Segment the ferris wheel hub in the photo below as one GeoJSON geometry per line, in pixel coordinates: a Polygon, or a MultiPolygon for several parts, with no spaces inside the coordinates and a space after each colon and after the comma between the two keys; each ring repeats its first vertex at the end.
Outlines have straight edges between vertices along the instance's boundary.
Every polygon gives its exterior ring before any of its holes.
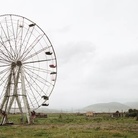
{"type": "Polygon", "coordinates": [[[21,66],[22,64],[22,62],[21,61],[17,61],[17,64],[16,62],[17,66],[21,66]]]}
{"type": "Polygon", "coordinates": [[[14,62],[12,62],[11,66],[13,69],[16,65],[16,63],[14,62]]]}
{"type": "Polygon", "coordinates": [[[22,62],[20,61],[16,61],[18,62],[12,62],[11,67],[12,65],[12,69],[13,68],[17,66],[15,65],[20,66],[22,65],[22,62]]]}

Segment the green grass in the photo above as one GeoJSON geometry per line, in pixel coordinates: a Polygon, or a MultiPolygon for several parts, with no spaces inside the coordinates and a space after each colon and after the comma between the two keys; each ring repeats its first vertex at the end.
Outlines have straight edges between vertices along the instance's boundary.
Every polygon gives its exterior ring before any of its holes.
{"type": "Polygon", "coordinates": [[[48,118],[36,118],[35,122],[33,125],[29,125],[25,124],[24,125],[20,124],[20,120],[18,115],[13,115],[9,116],[9,119],[14,122],[14,125],[8,126],[0,126],[0,138],[51,138],[134,138],[138,137],[138,120],[137,122],[135,118],[124,118],[126,117],[120,118],[112,118],[107,115],[108,116],[98,115],[100,116],[90,117],[88,118],[84,116],[78,116],[75,114],[48,114],[48,118]]]}

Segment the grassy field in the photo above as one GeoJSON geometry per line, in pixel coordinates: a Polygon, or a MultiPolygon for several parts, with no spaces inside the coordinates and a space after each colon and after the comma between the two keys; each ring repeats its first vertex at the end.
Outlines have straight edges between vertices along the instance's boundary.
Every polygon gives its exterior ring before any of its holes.
{"type": "Polygon", "coordinates": [[[108,115],[98,115],[94,117],[86,117],[83,115],[69,114],[65,114],[61,113],[63,114],[48,114],[48,118],[36,118],[35,123],[32,125],[24,125],[20,124],[20,120],[18,115],[13,115],[9,116],[14,123],[14,125],[2,126],[0,126],[0,138],[137,138],[138,136],[138,120],[137,122],[135,118],[127,118],[123,117],[119,118],[112,118],[108,115]]]}

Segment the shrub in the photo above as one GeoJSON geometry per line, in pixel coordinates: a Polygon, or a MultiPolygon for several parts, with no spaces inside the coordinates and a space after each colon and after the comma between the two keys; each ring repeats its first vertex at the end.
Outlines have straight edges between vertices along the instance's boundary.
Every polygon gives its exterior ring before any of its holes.
{"type": "Polygon", "coordinates": [[[138,110],[134,109],[129,109],[125,116],[128,117],[137,117],[138,113],[138,110]]]}

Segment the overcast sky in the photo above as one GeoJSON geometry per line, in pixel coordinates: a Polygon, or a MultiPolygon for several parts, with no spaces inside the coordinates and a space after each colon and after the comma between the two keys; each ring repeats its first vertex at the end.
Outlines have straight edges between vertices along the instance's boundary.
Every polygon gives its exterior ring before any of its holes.
{"type": "Polygon", "coordinates": [[[78,109],[95,103],[110,102],[119,102],[123,103],[128,102],[134,102],[138,101],[138,7],[138,0],[1,0],[0,14],[15,14],[23,16],[37,23],[45,32],[47,34],[53,45],[56,53],[58,64],[58,76],[56,84],[50,99],[48,108],[67,109],[78,109]]]}

